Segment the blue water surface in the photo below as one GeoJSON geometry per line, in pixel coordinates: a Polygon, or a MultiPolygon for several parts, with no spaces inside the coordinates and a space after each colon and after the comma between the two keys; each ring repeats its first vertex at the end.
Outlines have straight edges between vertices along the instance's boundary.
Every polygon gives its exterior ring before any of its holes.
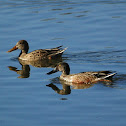
{"type": "Polygon", "coordinates": [[[126,72],[125,70],[126,64],[126,1],[125,0],[49,0],[5,0],[0,2],[0,69],[0,126],[43,126],[41,125],[49,126],[80,126],[84,125],[89,126],[104,126],[108,125],[113,126],[125,126],[126,124],[125,120],[126,116],[126,72]],[[30,47],[29,52],[38,49],[52,48],[61,45],[69,48],[63,53],[62,60],[70,65],[71,73],[76,73],[86,71],[92,71],[107,70],[116,71],[117,73],[114,77],[112,83],[102,83],[100,82],[96,84],[86,85],[80,85],[68,86],[59,81],[60,72],[50,75],[45,74],[52,70],[52,66],[48,65],[44,63],[40,65],[28,65],[24,67],[19,62],[17,58],[20,52],[19,50],[9,53],[5,53],[11,48],[21,39],[24,39],[28,41],[30,47]],[[56,91],[54,91],[52,87],[57,87],[57,89],[67,91],[63,94],[61,94],[56,91]],[[25,72],[25,76],[21,74],[21,72],[25,72]]]}

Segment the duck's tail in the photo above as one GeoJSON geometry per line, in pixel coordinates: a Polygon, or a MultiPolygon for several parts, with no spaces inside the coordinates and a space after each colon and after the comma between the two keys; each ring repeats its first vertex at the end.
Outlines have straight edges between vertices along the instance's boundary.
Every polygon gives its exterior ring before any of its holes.
{"type": "Polygon", "coordinates": [[[51,54],[54,55],[62,55],[62,53],[69,47],[67,47],[62,50],[57,51],[55,54],[51,54]]]}
{"type": "Polygon", "coordinates": [[[59,50],[54,53],[50,54],[49,56],[50,58],[53,57],[51,58],[55,57],[54,58],[58,56],[61,56],[63,53],[67,48],[62,49],[64,50],[59,50]]]}
{"type": "Polygon", "coordinates": [[[102,78],[104,79],[108,79],[112,77],[116,74],[118,73],[113,73],[108,75],[104,77],[102,78]]]}
{"type": "Polygon", "coordinates": [[[67,47],[62,50],[60,50],[56,53],[58,54],[62,54],[68,47],[67,47]]]}
{"type": "Polygon", "coordinates": [[[103,79],[103,81],[107,79],[110,79],[116,74],[118,73],[111,73],[113,74],[109,74],[105,76],[98,78],[97,77],[97,81],[102,81],[103,79]]]}

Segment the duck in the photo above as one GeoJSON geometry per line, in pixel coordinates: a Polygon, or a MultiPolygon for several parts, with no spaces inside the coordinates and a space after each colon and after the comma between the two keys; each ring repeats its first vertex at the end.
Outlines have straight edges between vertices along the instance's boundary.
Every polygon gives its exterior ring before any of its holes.
{"type": "Polygon", "coordinates": [[[27,41],[25,40],[21,40],[19,41],[18,41],[14,47],[7,51],[8,53],[18,49],[22,50],[21,51],[18,57],[19,59],[27,61],[35,61],[45,59],[49,59],[56,58],[62,55],[63,53],[67,48],[65,48],[61,50],[61,47],[63,46],[54,47],[56,48],[46,49],[40,49],[33,51],[29,53],[28,54],[29,46],[29,45],[27,41]]]}
{"type": "Polygon", "coordinates": [[[59,62],[61,63],[58,63],[56,67],[51,71],[47,73],[49,75],[56,72],[61,71],[62,73],[60,77],[59,76],[60,80],[62,80],[66,82],[80,84],[88,84],[97,83],[99,81],[111,81],[108,79],[110,79],[117,73],[113,73],[110,71],[98,71],[94,72],[94,71],[87,72],[83,72],[75,74],[70,74],[70,68],[68,63],[64,62],[59,62]]]}

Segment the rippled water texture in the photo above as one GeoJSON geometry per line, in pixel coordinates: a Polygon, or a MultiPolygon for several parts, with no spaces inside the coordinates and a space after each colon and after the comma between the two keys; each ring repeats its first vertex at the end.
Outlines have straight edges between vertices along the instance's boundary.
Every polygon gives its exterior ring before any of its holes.
{"type": "Polygon", "coordinates": [[[0,2],[0,69],[0,126],[40,126],[44,125],[49,126],[80,126],[84,125],[91,126],[104,126],[108,125],[113,126],[125,126],[126,124],[125,117],[126,119],[126,69],[125,71],[126,63],[126,0],[46,0],[4,0],[0,2]],[[52,70],[56,63],[61,61],[67,62],[70,65],[71,73],[77,73],[87,71],[110,70],[118,73],[114,77],[112,83],[101,83],[85,85],[66,85],[58,78],[61,74],[60,72],[50,75],[45,74],[52,70]],[[63,48],[68,47],[68,49],[63,54],[62,59],[49,62],[40,62],[32,63],[28,65],[24,65],[24,63],[18,61],[19,50],[9,53],[5,53],[11,48],[21,39],[24,39],[28,41],[30,46],[30,51],[38,49],[52,48],[58,46],[63,45],[63,48]]]}

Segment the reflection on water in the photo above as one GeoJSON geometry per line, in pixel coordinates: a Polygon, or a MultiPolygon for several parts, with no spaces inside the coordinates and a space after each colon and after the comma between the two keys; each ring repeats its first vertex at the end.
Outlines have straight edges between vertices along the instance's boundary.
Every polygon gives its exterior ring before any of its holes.
{"type": "Polygon", "coordinates": [[[63,95],[67,95],[71,93],[71,91],[70,86],[66,85],[67,84],[62,84],[62,88],[64,89],[60,89],[55,85],[51,83],[52,84],[45,85],[49,87],[50,87],[57,93],[63,95]]]}
{"type": "MultiPolygon", "coordinates": [[[[58,63],[63,61],[62,58],[63,57],[58,57],[57,59],[53,59],[49,60],[49,59],[44,60],[40,60],[33,62],[35,61],[28,61],[22,60],[18,60],[22,67],[22,70],[18,70],[17,68],[12,66],[8,66],[9,70],[16,72],[18,74],[19,74],[21,75],[17,78],[29,78],[30,74],[30,66],[28,65],[32,65],[32,66],[41,68],[42,67],[52,67],[52,68],[56,66],[57,64],[58,63]]],[[[18,59],[14,59],[12,60],[16,60],[18,59]]]]}
{"type": "Polygon", "coordinates": [[[95,84],[76,84],[70,83],[66,83],[62,81],[62,83],[60,80],[62,87],[62,89],[59,89],[56,85],[52,83],[45,86],[51,87],[56,93],[57,93],[61,95],[67,95],[71,93],[71,86],[73,90],[74,89],[86,89],[91,87],[95,84]]]}
{"type": "Polygon", "coordinates": [[[52,67],[52,68],[56,66],[58,63],[63,61],[62,57],[58,57],[57,59],[53,59],[49,60],[49,59],[34,61],[31,61],[19,60],[20,64],[24,65],[28,64],[26,65],[32,65],[32,66],[41,68],[42,67],[52,67]]]}
{"type": "Polygon", "coordinates": [[[29,65],[22,65],[22,70],[18,70],[16,67],[8,66],[9,70],[16,72],[18,74],[19,74],[21,75],[17,78],[28,78],[30,75],[30,69],[29,65]]]}

